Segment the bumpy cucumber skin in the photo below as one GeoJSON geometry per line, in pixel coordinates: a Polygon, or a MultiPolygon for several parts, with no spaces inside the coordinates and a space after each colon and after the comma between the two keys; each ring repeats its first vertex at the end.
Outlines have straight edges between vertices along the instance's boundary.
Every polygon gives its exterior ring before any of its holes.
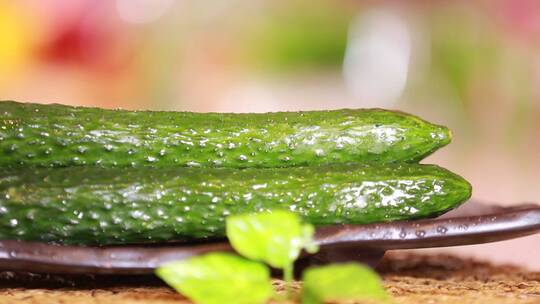
{"type": "Polygon", "coordinates": [[[447,128],[432,124],[414,116],[399,112],[376,109],[345,110],[251,114],[130,111],[50,105],[26,104],[3,100],[0,104],[0,166],[23,166],[28,165],[52,167],[99,164],[106,167],[147,166],[164,167],[177,166],[230,167],[288,167],[335,163],[364,162],[373,163],[416,162],[450,142],[451,136],[447,128]]]}
{"type": "Polygon", "coordinates": [[[382,166],[352,164],[344,165],[262,169],[258,168],[239,169],[219,168],[111,168],[93,167],[0,169],[0,239],[13,239],[71,244],[96,245],[177,241],[220,238],[224,236],[224,222],[227,215],[250,212],[264,212],[274,209],[288,209],[301,215],[306,221],[316,225],[323,225],[344,223],[355,224],[413,219],[435,216],[455,207],[471,196],[471,185],[461,177],[435,165],[397,164],[382,166]]]}

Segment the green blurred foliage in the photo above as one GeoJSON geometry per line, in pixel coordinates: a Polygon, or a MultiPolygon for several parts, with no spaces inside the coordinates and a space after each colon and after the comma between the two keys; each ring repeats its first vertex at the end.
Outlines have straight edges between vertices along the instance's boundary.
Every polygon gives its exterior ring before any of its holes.
{"type": "Polygon", "coordinates": [[[301,0],[296,0],[272,6],[262,19],[254,23],[252,28],[248,30],[247,47],[247,56],[254,65],[267,70],[284,71],[327,68],[339,68],[342,63],[347,43],[347,34],[349,23],[355,10],[348,10],[344,5],[340,5],[327,1],[318,1],[312,2],[301,0]]]}
{"type": "Polygon", "coordinates": [[[529,148],[530,139],[535,133],[534,123],[537,115],[535,111],[534,66],[530,64],[535,55],[531,48],[504,32],[497,20],[481,11],[469,10],[460,5],[448,3],[423,12],[421,22],[429,37],[429,61],[426,70],[422,70],[410,79],[403,100],[412,105],[429,108],[434,108],[459,136],[459,141],[463,143],[463,147],[473,148],[481,142],[497,141],[501,149],[512,150],[512,153],[530,153],[522,150],[529,148]]]}
{"type": "Polygon", "coordinates": [[[430,21],[431,25],[432,39],[432,68],[434,73],[438,73],[444,79],[448,82],[449,87],[458,98],[456,100],[460,102],[465,106],[469,102],[468,93],[471,83],[477,75],[485,73],[489,74],[493,73],[496,61],[499,56],[498,52],[500,46],[492,30],[482,24],[483,22],[477,15],[473,15],[460,11],[453,12],[445,11],[437,11],[432,17],[430,21]]]}
{"type": "Polygon", "coordinates": [[[502,60],[500,76],[500,83],[497,89],[510,98],[513,106],[509,115],[511,124],[507,127],[505,137],[507,145],[505,146],[518,150],[521,148],[530,149],[527,139],[532,137],[536,131],[534,127],[535,118],[535,97],[533,81],[533,71],[531,70],[530,57],[515,50],[507,50],[502,55],[502,60]],[[528,144],[521,146],[515,144],[521,142],[528,144]]]}

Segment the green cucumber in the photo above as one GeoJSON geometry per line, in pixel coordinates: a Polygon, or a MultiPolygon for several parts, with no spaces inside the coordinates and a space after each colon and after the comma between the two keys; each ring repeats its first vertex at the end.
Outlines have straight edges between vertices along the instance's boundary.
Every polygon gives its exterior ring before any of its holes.
{"type": "Polygon", "coordinates": [[[13,239],[71,244],[95,245],[212,239],[224,237],[225,218],[230,214],[264,212],[275,209],[288,209],[301,215],[307,222],[317,225],[342,224],[357,224],[433,217],[455,207],[471,196],[471,185],[459,176],[434,165],[403,164],[375,165],[348,164],[289,168],[249,168],[240,170],[227,168],[113,168],[94,167],[42,168],[0,168],[0,239],[13,239]]]}
{"type": "Polygon", "coordinates": [[[371,109],[251,114],[130,111],[50,105],[26,104],[3,100],[0,104],[0,166],[23,166],[27,165],[55,167],[99,164],[106,167],[152,166],[156,167],[185,166],[220,167],[242,168],[247,167],[288,167],[323,164],[356,162],[373,163],[416,162],[450,142],[451,136],[447,128],[432,124],[414,116],[400,112],[377,109],[371,109]]]}

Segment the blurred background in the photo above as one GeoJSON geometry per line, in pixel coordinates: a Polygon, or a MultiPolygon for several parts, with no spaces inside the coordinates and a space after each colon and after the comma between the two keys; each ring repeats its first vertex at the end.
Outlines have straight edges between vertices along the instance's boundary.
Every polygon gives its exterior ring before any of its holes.
{"type": "MultiPolygon", "coordinates": [[[[64,1],[0,0],[0,99],[103,107],[110,108],[201,111],[252,112],[373,107],[400,109],[453,128],[454,142],[426,160],[446,167],[466,177],[473,185],[475,199],[509,205],[526,201],[540,203],[540,2],[535,0],[477,1],[423,1],[271,0],[124,0],[106,1],[78,0],[64,1]]],[[[438,250],[522,265],[539,270],[540,235],[500,243],[438,250]]]]}

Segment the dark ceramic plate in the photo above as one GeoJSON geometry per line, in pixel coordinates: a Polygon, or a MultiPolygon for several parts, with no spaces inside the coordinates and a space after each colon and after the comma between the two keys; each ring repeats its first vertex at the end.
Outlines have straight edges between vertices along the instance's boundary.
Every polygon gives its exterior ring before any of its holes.
{"type": "MultiPolygon", "coordinates": [[[[512,207],[505,207],[469,202],[467,204],[438,218],[413,221],[405,221],[364,225],[343,225],[317,228],[316,239],[321,249],[317,255],[304,255],[299,266],[324,263],[331,261],[357,260],[374,266],[387,250],[453,246],[486,243],[504,240],[532,234],[540,231],[540,206],[532,204],[525,204],[512,207]]],[[[165,262],[176,260],[211,251],[231,251],[228,243],[206,243],[190,245],[130,246],[98,247],[86,247],[64,246],[8,240],[0,241],[0,270],[60,273],[111,274],[134,274],[151,273],[155,267],[165,262]]]]}

